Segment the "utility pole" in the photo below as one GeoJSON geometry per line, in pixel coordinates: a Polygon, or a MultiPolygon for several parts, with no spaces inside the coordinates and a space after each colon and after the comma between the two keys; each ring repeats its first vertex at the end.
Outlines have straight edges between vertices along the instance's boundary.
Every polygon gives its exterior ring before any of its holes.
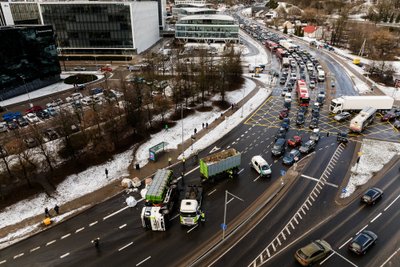
{"type": "Polygon", "coordinates": [[[227,205],[232,199],[228,202],[228,194],[232,196],[232,197],[237,199],[243,202],[245,201],[241,198],[231,193],[226,190],[225,191],[225,197],[224,214],[224,218],[222,226],[221,224],[222,230],[222,240],[224,240],[225,236],[225,231],[227,228],[226,219],[227,209],[227,205]]]}

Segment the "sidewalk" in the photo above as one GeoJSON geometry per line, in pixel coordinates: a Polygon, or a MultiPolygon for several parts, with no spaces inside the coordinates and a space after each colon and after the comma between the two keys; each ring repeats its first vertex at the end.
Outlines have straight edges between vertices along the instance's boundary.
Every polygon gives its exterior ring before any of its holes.
{"type": "MultiPolygon", "coordinates": [[[[73,211],[86,206],[86,207],[78,212],[74,213],[67,217],[73,217],[96,204],[104,201],[120,193],[123,189],[120,184],[121,179],[118,179],[106,186],[91,193],[64,204],[60,206],[61,215],[62,214],[73,211]]],[[[134,169],[134,159],[129,172],[131,177],[129,178],[138,177],[142,180],[151,175],[158,169],[168,167],[168,158],[172,157],[172,165],[181,162],[177,159],[182,150],[181,145],[179,145],[177,149],[171,150],[163,155],[162,154],[157,162],[150,162],[139,170],[134,169]]],[[[199,139],[204,136],[222,122],[224,122],[225,118],[230,116],[241,107],[258,92],[261,87],[266,87],[263,83],[256,79],[251,78],[256,84],[256,86],[247,96],[237,103],[237,108],[233,109],[230,108],[222,112],[223,115],[210,124],[208,128],[200,130],[196,135],[197,139],[199,139]]],[[[31,217],[16,224],[8,226],[0,230],[0,238],[16,231],[22,228],[35,225],[42,222],[44,215],[43,214],[31,217]]],[[[191,146],[191,139],[185,141],[183,145],[185,150],[191,146]]]]}

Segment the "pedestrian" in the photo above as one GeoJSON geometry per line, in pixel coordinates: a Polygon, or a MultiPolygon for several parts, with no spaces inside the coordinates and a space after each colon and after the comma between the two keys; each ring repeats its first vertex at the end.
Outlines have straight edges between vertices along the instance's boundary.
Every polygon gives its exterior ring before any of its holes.
{"type": "Polygon", "coordinates": [[[208,130],[208,123],[206,123],[206,127],[208,130]]]}
{"type": "Polygon", "coordinates": [[[45,217],[50,217],[50,214],[48,209],[46,206],[45,211],[45,217]]]}
{"type": "Polygon", "coordinates": [[[198,133],[197,132],[197,128],[194,129],[194,134],[198,133]]]}
{"type": "Polygon", "coordinates": [[[94,244],[95,248],[98,249],[99,247],[99,242],[100,238],[98,237],[94,239],[90,242],[93,244],[94,244]]]}
{"type": "Polygon", "coordinates": [[[231,108],[233,111],[234,107],[234,103],[231,104],[231,108]]]}
{"type": "Polygon", "coordinates": [[[205,214],[202,210],[200,213],[200,219],[201,223],[203,223],[204,225],[205,219],[205,214]]]}
{"type": "Polygon", "coordinates": [[[58,216],[59,212],[59,206],[56,204],[54,208],[54,210],[58,216]]]}
{"type": "Polygon", "coordinates": [[[172,161],[172,158],[170,156],[168,159],[168,165],[171,165],[172,161]]]}
{"type": "Polygon", "coordinates": [[[330,133],[328,131],[327,133],[327,137],[329,137],[330,133]]]}
{"type": "Polygon", "coordinates": [[[108,169],[106,167],[105,172],[106,178],[108,178],[108,169]]]}
{"type": "Polygon", "coordinates": [[[206,124],[202,123],[202,127],[204,130],[205,125],[206,124]]]}

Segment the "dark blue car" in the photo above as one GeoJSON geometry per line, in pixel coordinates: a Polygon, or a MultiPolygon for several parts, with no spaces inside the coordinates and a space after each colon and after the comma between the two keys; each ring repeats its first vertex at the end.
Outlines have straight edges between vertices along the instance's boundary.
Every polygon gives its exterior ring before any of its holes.
{"type": "Polygon", "coordinates": [[[292,165],[299,160],[300,160],[301,156],[301,155],[300,151],[296,149],[292,149],[290,152],[286,153],[283,159],[283,164],[291,166],[292,165]]]}

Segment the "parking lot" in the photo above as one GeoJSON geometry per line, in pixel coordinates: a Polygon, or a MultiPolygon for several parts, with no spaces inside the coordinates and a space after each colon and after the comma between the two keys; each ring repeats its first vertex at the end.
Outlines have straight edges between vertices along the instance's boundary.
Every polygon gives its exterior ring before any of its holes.
{"type": "MultiPolygon", "coordinates": [[[[284,107],[284,98],[281,96],[275,93],[262,104],[243,124],[272,128],[279,128],[282,120],[279,119],[279,113],[284,107]]],[[[380,119],[382,115],[378,114],[375,119],[374,123],[366,128],[361,134],[356,134],[350,133],[349,136],[355,138],[362,136],[363,137],[375,138],[385,140],[398,141],[400,137],[400,133],[398,129],[394,128],[390,122],[381,122],[380,119]]],[[[318,127],[323,134],[335,134],[338,132],[349,132],[349,121],[338,122],[333,119],[334,116],[328,112],[328,103],[325,103],[321,110],[319,120],[319,125],[318,127]]],[[[304,125],[300,127],[296,126],[295,122],[298,106],[295,98],[292,101],[292,106],[289,115],[291,121],[290,126],[292,130],[296,129],[300,132],[313,132],[309,127],[311,116],[311,112],[307,113],[304,125]]],[[[294,91],[291,96],[295,97],[294,91]]],[[[310,99],[313,99],[312,94],[310,99]]]]}

